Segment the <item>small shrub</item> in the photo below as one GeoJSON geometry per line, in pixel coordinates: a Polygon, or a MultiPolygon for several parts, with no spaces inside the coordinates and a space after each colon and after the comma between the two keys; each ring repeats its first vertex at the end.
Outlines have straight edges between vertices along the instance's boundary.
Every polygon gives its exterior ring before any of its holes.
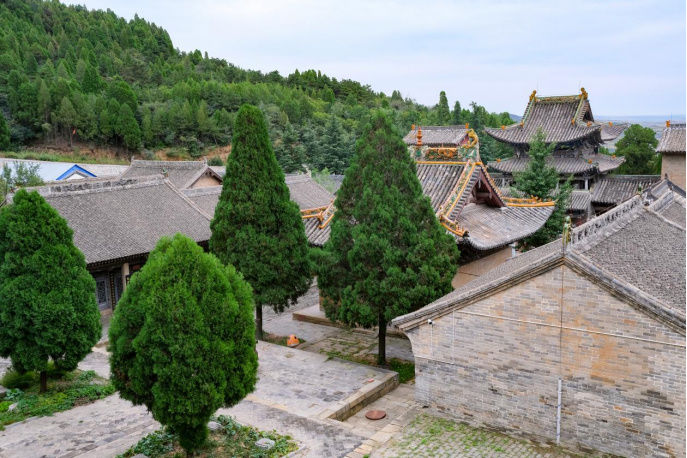
{"type": "Polygon", "coordinates": [[[11,369],[0,379],[0,385],[1,385],[9,389],[25,389],[37,383],[37,374],[32,371],[26,372],[22,374],[15,370],[11,369]]]}
{"type": "Polygon", "coordinates": [[[213,156],[215,157],[211,157],[208,161],[208,165],[213,166],[223,166],[224,164],[223,160],[218,156],[213,156]]]}

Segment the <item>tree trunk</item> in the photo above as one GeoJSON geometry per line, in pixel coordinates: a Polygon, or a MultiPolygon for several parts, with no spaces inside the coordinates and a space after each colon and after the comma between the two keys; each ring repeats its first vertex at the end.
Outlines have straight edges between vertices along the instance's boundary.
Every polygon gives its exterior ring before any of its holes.
{"type": "Polygon", "coordinates": [[[262,305],[258,304],[256,304],[256,338],[259,340],[264,340],[263,331],[263,324],[262,305]]]}
{"type": "Polygon", "coordinates": [[[69,147],[72,147],[72,141],[73,133],[72,128],[69,128],[69,147]]]}
{"type": "Polygon", "coordinates": [[[386,340],[385,342],[386,334],[386,329],[387,325],[385,317],[383,311],[380,311],[378,318],[378,334],[379,338],[378,345],[378,356],[377,361],[378,365],[382,366],[386,366],[386,340]]]}
{"type": "Polygon", "coordinates": [[[47,389],[47,372],[45,371],[41,371],[40,374],[40,386],[39,393],[43,393],[48,390],[47,389]]]}

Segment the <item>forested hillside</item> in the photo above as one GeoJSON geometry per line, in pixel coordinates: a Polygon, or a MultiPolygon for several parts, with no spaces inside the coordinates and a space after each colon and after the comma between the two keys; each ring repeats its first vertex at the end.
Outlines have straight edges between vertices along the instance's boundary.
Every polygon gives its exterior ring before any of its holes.
{"type": "MultiPolygon", "coordinates": [[[[171,147],[182,157],[201,157],[210,148],[230,143],[234,117],[242,103],[250,103],[262,108],[270,124],[270,132],[281,164],[289,172],[305,164],[316,171],[326,168],[335,173],[343,173],[352,153],[355,140],[372,108],[387,108],[395,124],[405,133],[412,124],[437,125],[467,122],[480,133],[482,127],[512,123],[507,113],[493,114],[474,103],[464,110],[457,102],[451,111],[444,93],[435,107],[422,106],[394,91],[390,96],[375,92],[369,86],[350,80],[337,80],[314,70],[298,71],[286,76],[242,69],[222,59],[212,58],[198,51],[187,53],[175,49],[167,31],[137,16],[128,22],[111,11],[91,10],[78,6],[66,6],[56,1],[8,0],[0,3],[0,133],[4,121],[8,124],[13,147],[59,144],[70,146],[74,143],[113,147],[123,155],[138,154],[151,158],[154,150],[171,147]]],[[[507,156],[508,152],[485,135],[481,135],[483,160],[507,156]]]]}

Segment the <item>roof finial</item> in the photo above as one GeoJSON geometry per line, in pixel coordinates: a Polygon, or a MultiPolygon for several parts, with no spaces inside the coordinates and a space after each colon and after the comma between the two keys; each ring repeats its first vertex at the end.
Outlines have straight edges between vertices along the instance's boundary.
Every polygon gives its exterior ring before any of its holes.
{"type": "Polygon", "coordinates": [[[670,127],[671,126],[671,122],[672,121],[668,120],[666,122],[666,127],[670,127]]]}
{"type": "Polygon", "coordinates": [[[529,98],[530,102],[531,101],[535,98],[537,91],[535,90],[534,89],[529,98]]]}
{"type": "Polygon", "coordinates": [[[469,123],[465,123],[465,129],[469,129],[469,123]]]}
{"type": "Polygon", "coordinates": [[[581,90],[581,97],[586,100],[588,98],[588,94],[584,87],[582,87],[581,90]]]}
{"type": "Polygon", "coordinates": [[[421,126],[418,126],[417,135],[416,133],[417,141],[417,145],[418,147],[422,146],[422,133],[421,126]]]}

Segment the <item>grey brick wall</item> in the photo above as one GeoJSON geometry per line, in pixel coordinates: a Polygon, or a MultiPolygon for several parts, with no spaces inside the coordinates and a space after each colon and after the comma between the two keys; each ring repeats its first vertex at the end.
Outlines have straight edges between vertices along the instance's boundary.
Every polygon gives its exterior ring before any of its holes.
{"type": "Polygon", "coordinates": [[[654,320],[567,267],[559,267],[466,307],[433,320],[433,325],[424,324],[408,332],[416,359],[416,394],[419,401],[476,424],[482,424],[548,441],[555,441],[556,423],[557,381],[562,378],[561,444],[580,449],[594,449],[625,456],[685,456],[685,337],[654,320]]]}

